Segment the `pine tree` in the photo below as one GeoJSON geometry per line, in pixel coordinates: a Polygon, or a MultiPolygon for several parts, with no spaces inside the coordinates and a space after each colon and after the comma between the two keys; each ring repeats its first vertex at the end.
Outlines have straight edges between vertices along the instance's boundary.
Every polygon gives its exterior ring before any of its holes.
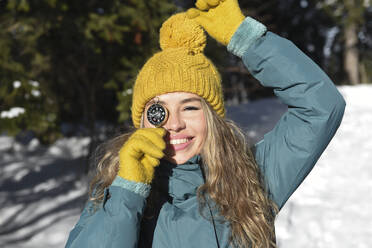
{"type": "Polygon", "coordinates": [[[332,1],[322,0],[317,0],[317,7],[324,10],[327,14],[333,18],[337,26],[341,32],[340,38],[343,45],[343,64],[349,83],[354,85],[366,80],[366,75],[363,75],[361,68],[365,67],[363,60],[365,61],[369,59],[362,58],[361,47],[359,35],[366,23],[366,14],[368,9],[372,7],[370,0],[336,0],[332,1]]]}
{"type": "MultiPolygon", "coordinates": [[[[57,132],[61,122],[81,122],[88,128],[90,136],[94,137],[96,120],[101,119],[115,122],[119,119],[122,122],[130,117],[131,86],[138,71],[145,61],[158,47],[158,31],[162,22],[177,9],[172,2],[163,0],[109,0],[105,1],[93,0],[82,1],[66,0],[43,0],[39,1],[21,0],[2,0],[0,4],[0,71],[1,80],[0,89],[0,110],[5,113],[17,105],[25,109],[25,113],[15,118],[2,118],[1,130],[13,133],[26,129],[36,132],[39,137],[48,136],[51,131],[57,132]],[[38,81],[40,96],[35,104],[31,93],[30,82],[38,81]],[[21,86],[14,88],[14,82],[21,81],[21,86]],[[26,115],[36,120],[23,119],[26,115]]],[[[41,138],[47,142],[49,138],[41,138]]]]}

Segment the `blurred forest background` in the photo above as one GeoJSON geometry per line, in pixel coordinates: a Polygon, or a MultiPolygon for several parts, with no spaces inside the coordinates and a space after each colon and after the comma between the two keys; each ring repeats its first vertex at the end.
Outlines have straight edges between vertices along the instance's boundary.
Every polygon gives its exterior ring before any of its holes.
{"type": "MultiPolygon", "coordinates": [[[[162,23],[172,14],[186,10],[193,5],[193,1],[169,0],[88,0],[83,1],[69,0],[0,0],[0,134],[15,135],[24,139],[28,137],[37,137],[43,144],[49,144],[63,136],[82,135],[91,137],[91,149],[103,139],[102,132],[111,133],[126,129],[130,126],[131,87],[139,70],[147,59],[160,49],[158,43],[158,31],[162,23]]],[[[239,2],[245,14],[253,17],[265,24],[272,31],[291,40],[327,72],[337,85],[372,83],[372,0],[241,0],[239,2]]],[[[214,61],[223,77],[224,89],[227,104],[235,104],[271,95],[273,91],[264,88],[250,76],[238,58],[228,54],[223,46],[210,39],[205,53],[214,61]]]]}

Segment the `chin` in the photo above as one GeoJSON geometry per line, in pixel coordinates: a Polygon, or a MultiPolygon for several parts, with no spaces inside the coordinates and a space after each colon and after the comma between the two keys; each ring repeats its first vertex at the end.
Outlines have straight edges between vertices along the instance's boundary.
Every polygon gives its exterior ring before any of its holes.
{"type": "Polygon", "coordinates": [[[194,156],[194,155],[192,156],[184,156],[180,157],[176,156],[165,156],[165,159],[170,162],[177,165],[183,164],[185,163],[194,156]]]}

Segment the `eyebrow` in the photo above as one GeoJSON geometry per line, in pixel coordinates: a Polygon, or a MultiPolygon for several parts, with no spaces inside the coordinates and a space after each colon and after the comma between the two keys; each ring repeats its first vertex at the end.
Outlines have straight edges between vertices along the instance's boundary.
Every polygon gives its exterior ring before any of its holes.
{"type": "MultiPolygon", "coordinates": [[[[196,101],[200,102],[201,100],[200,98],[196,97],[192,97],[190,98],[186,98],[180,101],[180,102],[178,103],[183,104],[191,102],[196,101]]],[[[151,105],[149,104],[154,104],[155,102],[156,101],[153,99],[147,103],[146,106],[151,105]]],[[[156,102],[164,105],[167,105],[166,102],[159,100],[157,101],[156,102]]]]}
{"type": "Polygon", "coordinates": [[[194,97],[190,98],[183,99],[180,103],[182,104],[195,101],[199,101],[200,102],[201,101],[200,98],[194,97]]]}

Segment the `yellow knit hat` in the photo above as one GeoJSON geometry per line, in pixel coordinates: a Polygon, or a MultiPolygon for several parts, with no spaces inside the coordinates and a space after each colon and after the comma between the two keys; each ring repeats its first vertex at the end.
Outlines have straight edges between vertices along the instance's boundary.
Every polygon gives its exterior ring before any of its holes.
{"type": "Polygon", "coordinates": [[[170,17],[167,21],[164,22],[160,30],[160,44],[162,51],[157,53],[147,61],[139,73],[134,86],[132,104],[132,120],[135,127],[139,128],[143,111],[147,102],[153,98],[159,95],[172,92],[185,92],[197,94],[208,102],[218,115],[224,117],[225,112],[221,84],[221,78],[216,68],[213,64],[203,53],[206,43],[206,37],[201,26],[191,19],[187,18],[185,13],[180,13],[170,17]]]}

